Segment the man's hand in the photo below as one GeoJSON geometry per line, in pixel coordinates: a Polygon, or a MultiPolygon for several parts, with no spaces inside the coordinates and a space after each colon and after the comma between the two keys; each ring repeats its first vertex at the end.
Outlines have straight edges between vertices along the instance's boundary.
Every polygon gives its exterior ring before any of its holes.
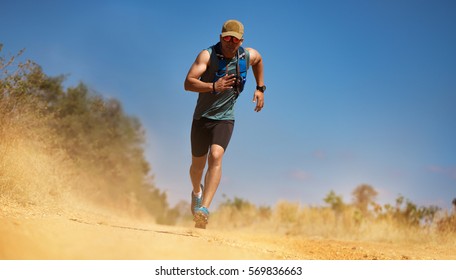
{"type": "Polygon", "coordinates": [[[256,90],[254,94],[253,101],[255,104],[256,102],[255,112],[260,112],[262,109],[264,105],[264,93],[258,90],[256,90]]]}
{"type": "Polygon", "coordinates": [[[220,93],[218,92],[223,92],[224,90],[231,89],[235,83],[236,79],[235,75],[233,74],[229,75],[226,75],[217,80],[214,85],[215,91],[215,92],[220,93]]]}

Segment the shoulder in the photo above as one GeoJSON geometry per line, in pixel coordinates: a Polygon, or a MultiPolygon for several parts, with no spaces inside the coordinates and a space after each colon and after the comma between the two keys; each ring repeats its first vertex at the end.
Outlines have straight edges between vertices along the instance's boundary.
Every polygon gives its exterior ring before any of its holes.
{"type": "Polygon", "coordinates": [[[249,52],[251,58],[253,58],[261,56],[259,52],[255,49],[249,47],[245,47],[247,48],[243,48],[248,52],[249,52]]]}
{"type": "Polygon", "coordinates": [[[211,54],[211,48],[209,48],[201,51],[198,55],[195,61],[195,63],[200,64],[208,64],[210,60],[211,54]]]}
{"type": "Polygon", "coordinates": [[[249,53],[250,59],[250,64],[253,65],[257,63],[261,60],[261,56],[259,52],[257,50],[248,47],[244,49],[249,53]]]}

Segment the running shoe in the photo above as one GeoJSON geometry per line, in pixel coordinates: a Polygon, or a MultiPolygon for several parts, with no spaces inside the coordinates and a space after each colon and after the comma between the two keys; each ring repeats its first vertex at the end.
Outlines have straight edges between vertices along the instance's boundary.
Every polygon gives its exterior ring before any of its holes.
{"type": "Polygon", "coordinates": [[[200,207],[195,209],[194,219],[195,223],[195,228],[198,228],[205,229],[208,222],[209,214],[209,212],[207,208],[205,207],[200,207]]]}
{"type": "MultiPolygon", "coordinates": [[[[195,209],[200,208],[202,204],[203,196],[200,197],[202,198],[198,198],[198,197],[194,195],[193,190],[191,192],[191,209],[192,215],[195,215],[195,209]]],[[[201,191],[204,192],[204,188],[202,184],[199,186],[201,187],[201,191]]]]}

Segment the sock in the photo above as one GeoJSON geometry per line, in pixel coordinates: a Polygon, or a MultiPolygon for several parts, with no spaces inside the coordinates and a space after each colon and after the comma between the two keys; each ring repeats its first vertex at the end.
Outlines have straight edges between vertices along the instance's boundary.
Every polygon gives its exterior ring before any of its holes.
{"type": "Polygon", "coordinates": [[[197,193],[196,194],[193,190],[193,193],[196,197],[201,198],[202,197],[202,193],[204,192],[201,191],[197,193]]]}

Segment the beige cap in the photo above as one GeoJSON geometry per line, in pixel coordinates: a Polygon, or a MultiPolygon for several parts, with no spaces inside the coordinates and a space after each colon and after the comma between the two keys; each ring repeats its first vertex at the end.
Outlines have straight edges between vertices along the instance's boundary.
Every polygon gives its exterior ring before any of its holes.
{"type": "Polygon", "coordinates": [[[222,37],[229,36],[233,36],[239,39],[242,39],[244,32],[244,27],[242,23],[236,20],[228,20],[223,24],[222,31],[222,37]]]}

